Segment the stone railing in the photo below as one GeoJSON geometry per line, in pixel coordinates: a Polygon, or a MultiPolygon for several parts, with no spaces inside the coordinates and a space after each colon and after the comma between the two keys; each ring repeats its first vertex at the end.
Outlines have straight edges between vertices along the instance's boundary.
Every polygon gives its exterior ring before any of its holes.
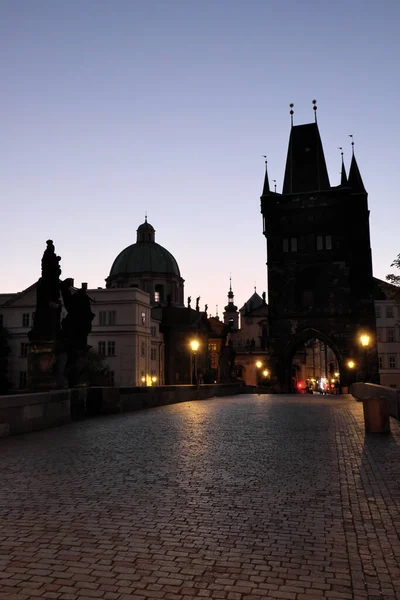
{"type": "Polygon", "coordinates": [[[214,397],[233,395],[246,392],[245,386],[240,383],[193,386],[189,385],[177,386],[123,388],[115,387],[98,387],[78,388],[37,393],[30,393],[15,395],[0,396],[0,437],[30,432],[69,423],[73,420],[94,416],[127,412],[193,400],[203,400],[214,397]]]}
{"type": "Polygon", "coordinates": [[[398,420],[400,419],[400,390],[399,390],[370,383],[353,383],[350,388],[350,393],[359,401],[367,400],[373,398],[387,398],[389,402],[389,409],[390,415],[398,420]]]}

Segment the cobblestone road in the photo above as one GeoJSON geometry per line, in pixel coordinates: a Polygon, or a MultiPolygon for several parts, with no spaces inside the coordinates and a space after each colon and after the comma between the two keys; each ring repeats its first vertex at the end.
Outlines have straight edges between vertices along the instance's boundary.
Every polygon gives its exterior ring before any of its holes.
{"type": "Polygon", "coordinates": [[[174,405],[136,413],[95,419],[37,433],[0,440],[0,599],[53,598],[63,600],[128,600],[208,598],[234,600],[273,598],[296,600],[325,598],[378,600],[400,598],[400,424],[392,421],[393,436],[364,436],[361,405],[348,398],[305,396],[264,396],[250,395],[174,405]]]}

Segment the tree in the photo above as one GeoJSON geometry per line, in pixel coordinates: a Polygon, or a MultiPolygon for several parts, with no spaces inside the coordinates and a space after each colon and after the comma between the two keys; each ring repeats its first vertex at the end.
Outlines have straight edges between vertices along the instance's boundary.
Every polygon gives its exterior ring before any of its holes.
{"type": "MultiPolygon", "coordinates": [[[[393,286],[400,287],[400,275],[392,274],[390,274],[386,276],[386,280],[390,282],[393,286]]],[[[400,253],[396,258],[391,265],[391,267],[395,267],[400,270],[400,253]]]]}
{"type": "Polygon", "coordinates": [[[10,386],[8,378],[8,357],[10,350],[8,343],[9,334],[7,330],[2,326],[0,326],[0,394],[7,394],[10,386]]]}

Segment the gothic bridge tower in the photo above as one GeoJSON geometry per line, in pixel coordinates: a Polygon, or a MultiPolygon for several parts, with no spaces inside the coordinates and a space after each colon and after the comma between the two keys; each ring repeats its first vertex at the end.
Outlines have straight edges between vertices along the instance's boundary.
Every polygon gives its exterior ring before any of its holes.
{"type": "MultiPolygon", "coordinates": [[[[261,202],[261,210],[263,217],[263,232],[267,241],[270,349],[271,353],[271,368],[276,374],[281,391],[290,391],[292,384],[292,359],[299,349],[315,340],[329,347],[336,359],[335,368],[340,370],[340,385],[345,386],[356,380],[365,380],[366,369],[370,381],[378,382],[372,267],[369,226],[369,215],[367,195],[355,157],[353,142],[350,170],[347,178],[342,156],[342,175],[340,185],[331,187],[315,113],[315,122],[294,126],[292,121],[282,193],[271,191],[266,170],[261,202]],[[362,333],[370,335],[371,345],[368,354],[364,354],[359,341],[362,333]],[[354,369],[349,368],[349,360],[354,361],[354,369]]],[[[316,366],[306,365],[309,374],[316,366]]]]}

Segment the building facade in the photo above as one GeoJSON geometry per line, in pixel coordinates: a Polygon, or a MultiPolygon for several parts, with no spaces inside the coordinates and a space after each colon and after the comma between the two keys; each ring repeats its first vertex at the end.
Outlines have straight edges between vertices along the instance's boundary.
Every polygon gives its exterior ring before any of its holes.
{"type": "MultiPolygon", "coordinates": [[[[88,337],[88,344],[101,358],[110,375],[110,383],[121,386],[160,385],[164,384],[164,350],[163,337],[160,331],[160,322],[151,316],[150,295],[141,290],[132,288],[118,289],[88,289],[87,293],[91,301],[91,307],[95,316],[92,322],[92,330],[88,337]]],[[[36,303],[36,283],[21,293],[0,296],[0,313],[3,324],[9,335],[8,378],[12,389],[21,390],[27,386],[28,369],[27,362],[30,349],[28,333],[32,327],[36,303]]],[[[64,308],[61,317],[65,316],[64,308]]]]}
{"type": "Polygon", "coordinates": [[[394,286],[384,281],[375,279],[376,285],[375,307],[376,325],[376,338],[378,354],[380,381],[381,385],[394,388],[400,388],[400,317],[399,290],[394,286]]]}

